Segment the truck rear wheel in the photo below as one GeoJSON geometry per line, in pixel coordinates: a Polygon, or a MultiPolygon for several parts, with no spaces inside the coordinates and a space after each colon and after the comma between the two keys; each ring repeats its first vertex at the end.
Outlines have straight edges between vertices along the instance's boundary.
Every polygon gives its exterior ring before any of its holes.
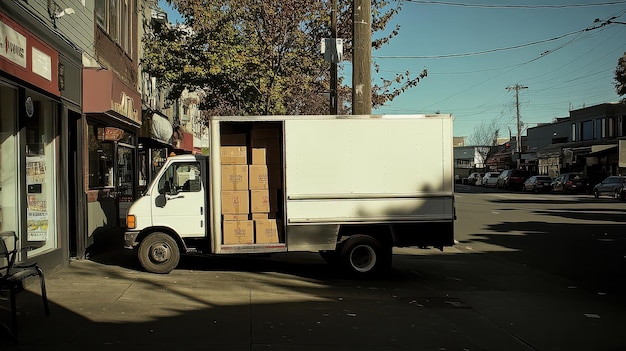
{"type": "Polygon", "coordinates": [[[364,235],[353,235],[346,241],[341,250],[340,256],[343,267],[356,276],[371,276],[385,271],[389,269],[391,265],[391,247],[386,248],[376,239],[370,236],[364,235]]]}
{"type": "Polygon", "coordinates": [[[180,250],[175,240],[170,236],[164,233],[152,233],[142,240],[139,246],[138,253],[139,260],[144,269],[151,273],[166,274],[171,272],[178,265],[180,258],[180,250]]]}

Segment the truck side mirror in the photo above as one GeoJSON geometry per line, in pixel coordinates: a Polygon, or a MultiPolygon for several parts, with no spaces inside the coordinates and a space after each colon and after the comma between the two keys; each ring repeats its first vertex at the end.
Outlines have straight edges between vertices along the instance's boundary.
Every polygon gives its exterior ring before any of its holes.
{"type": "Polygon", "coordinates": [[[163,208],[166,204],[167,200],[165,195],[163,194],[159,194],[155,199],[155,206],[161,208],[163,208]]]}

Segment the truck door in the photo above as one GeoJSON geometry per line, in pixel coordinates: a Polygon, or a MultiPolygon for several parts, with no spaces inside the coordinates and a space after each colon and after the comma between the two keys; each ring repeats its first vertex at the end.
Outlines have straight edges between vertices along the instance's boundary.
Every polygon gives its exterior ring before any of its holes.
{"type": "Polygon", "coordinates": [[[169,165],[158,181],[156,191],[151,192],[153,207],[152,217],[154,226],[163,226],[175,229],[181,237],[203,237],[205,233],[205,190],[203,186],[200,162],[177,162],[169,165]]]}

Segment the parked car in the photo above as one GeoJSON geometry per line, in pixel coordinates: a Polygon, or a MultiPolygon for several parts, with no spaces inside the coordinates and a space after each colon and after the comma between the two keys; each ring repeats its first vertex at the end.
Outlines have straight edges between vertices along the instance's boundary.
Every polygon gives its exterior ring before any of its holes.
{"type": "Polygon", "coordinates": [[[543,192],[551,192],[551,186],[552,178],[548,176],[542,175],[535,175],[537,176],[532,176],[525,181],[522,187],[522,191],[543,192]]]}
{"type": "Polygon", "coordinates": [[[525,180],[530,177],[530,172],[526,170],[512,169],[501,172],[496,183],[496,188],[509,189],[521,189],[525,180]]]}
{"type": "Polygon", "coordinates": [[[555,193],[559,192],[562,193],[582,193],[587,192],[590,188],[590,180],[585,174],[573,172],[574,173],[565,173],[555,178],[551,184],[551,191],[555,193]]]}
{"type": "Polygon", "coordinates": [[[595,199],[596,197],[607,195],[615,198],[624,200],[626,195],[626,176],[609,176],[600,183],[594,186],[593,191],[595,199]]]}
{"type": "Polygon", "coordinates": [[[485,187],[495,187],[498,177],[500,174],[500,172],[486,172],[484,176],[481,181],[481,185],[485,187]]]}
{"type": "Polygon", "coordinates": [[[482,178],[484,175],[484,173],[474,172],[469,175],[467,179],[467,184],[472,185],[480,185],[481,183],[482,178]]]}
{"type": "Polygon", "coordinates": [[[498,180],[498,176],[500,175],[500,172],[487,172],[483,178],[481,182],[483,187],[484,186],[488,187],[492,186],[495,187],[498,180]]]}

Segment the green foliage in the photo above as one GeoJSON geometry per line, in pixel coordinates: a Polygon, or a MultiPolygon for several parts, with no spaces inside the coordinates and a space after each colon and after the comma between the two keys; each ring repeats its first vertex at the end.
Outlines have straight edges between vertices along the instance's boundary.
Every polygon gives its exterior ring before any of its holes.
{"type": "MultiPolygon", "coordinates": [[[[185,22],[176,26],[158,25],[144,39],[144,57],[142,63],[144,70],[159,81],[160,86],[169,88],[169,100],[176,100],[184,90],[203,90],[205,97],[201,107],[208,115],[230,115],[327,114],[329,108],[328,97],[322,94],[329,91],[330,65],[318,51],[321,38],[330,37],[330,0],[168,0],[183,16],[185,22]]],[[[384,0],[372,0],[372,31],[378,34],[372,43],[373,49],[378,49],[398,34],[399,26],[389,33],[384,33],[389,21],[401,10],[401,4],[384,0]]],[[[384,80],[381,86],[374,85],[372,90],[374,107],[392,99],[415,85],[426,75],[425,71],[411,79],[409,72],[384,80]]],[[[344,38],[344,59],[351,61],[352,13],[352,0],[338,0],[337,29],[339,38],[344,38]]],[[[339,76],[340,114],[349,112],[350,90],[339,76]]]]}
{"type": "MultiPolygon", "coordinates": [[[[615,85],[616,91],[619,96],[626,96],[626,52],[618,60],[618,64],[615,71],[615,85]]],[[[621,100],[626,103],[626,97],[621,100]]]]}

